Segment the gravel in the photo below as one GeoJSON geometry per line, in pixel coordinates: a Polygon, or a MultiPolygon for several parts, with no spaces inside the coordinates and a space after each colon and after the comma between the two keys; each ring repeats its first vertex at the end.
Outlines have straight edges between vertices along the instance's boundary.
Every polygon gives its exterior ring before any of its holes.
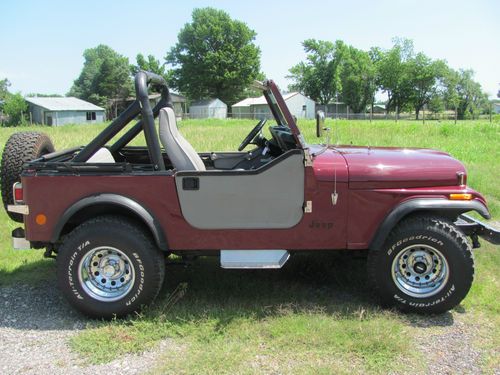
{"type": "Polygon", "coordinates": [[[449,312],[438,316],[416,317],[412,322],[412,332],[416,340],[417,347],[422,354],[424,360],[428,367],[426,373],[433,374],[481,374],[482,372],[480,364],[482,352],[477,348],[478,330],[478,326],[466,320],[467,315],[462,313],[453,312],[449,312]]]}
{"type": "Polygon", "coordinates": [[[94,374],[98,373],[115,374],[141,374],[155,367],[155,360],[171,343],[167,340],[163,341],[155,350],[136,355],[127,355],[102,365],[88,365],[75,353],[70,350],[68,343],[71,336],[76,334],[86,326],[88,320],[73,309],[68,305],[52,282],[46,282],[36,286],[17,285],[13,286],[0,286],[0,374],[49,374],[53,375],[62,374],[94,374]]]}
{"type": "MultiPolygon", "coordinates": [[[[69,306],[55,287],[55,281],[48,281],[35,286],[16,285],[12,286],[0,286],[0,374],[52,374],[139,374],[155,368],[161,353],[168,349],[174,349],[173,343],[165,340],[153,350],[137,355],[125,355],[109,363],[98,365],[87,365],[82,358],[70,350],[68,343],[69,339],[85,327],[88,320],[69,306]]],[[[436,316],[408,316],[408,328],[410,336],[415,337],[416,348],[422,353],[422,358],[426,364],[422,369],[425,373],[448,374],[460,373],[473,374],[481,373],[480,363],[481,353],[474,344],[477,334],[478,327],[467,321],[467,314],[455,312],[436,316]]],[[[401,373],[414,373],[410,363],[402,368],[401,373]]]]}

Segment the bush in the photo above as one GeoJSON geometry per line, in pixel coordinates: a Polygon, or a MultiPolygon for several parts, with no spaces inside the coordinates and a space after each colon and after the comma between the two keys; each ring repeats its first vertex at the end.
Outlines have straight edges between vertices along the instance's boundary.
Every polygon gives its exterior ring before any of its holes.
{"type": "Polygon", "coordinates": [[[6,98],[3,107],[4,114],[8,117],[6,124],[8,126],[17,126],[22,125],[26,123],[26,117],[28,106],[25,100],[21,94],[17,93],[18,94],[9,94],[6,98]]]}

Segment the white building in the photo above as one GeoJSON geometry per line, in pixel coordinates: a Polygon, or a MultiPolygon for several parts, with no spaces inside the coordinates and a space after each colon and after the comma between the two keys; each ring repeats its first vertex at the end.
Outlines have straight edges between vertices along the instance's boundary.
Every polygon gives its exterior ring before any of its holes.
{"type": "Polygon", "coordinates": [[[68,124],[79,124],[100,123],[104,121],[104,109],[86,101],[73,97],[26,97],[25,99],[28,103],[33,123],[43,124],[53,126],[58,126],[68,124]]]}
{"type": "MultiPolygon", "coordinates": [[[[232,110],[233,117],[238,118],[250,118],[254,119],[269,118],[273,117],[266,100],[264,96],[256,98],[247,98],[233,105],[232,110]]],[[[298,92],[293,92],[283,95],[284,100],[292,115],[297,118],[314,119],[315,117],[315,102],[306,96],[298,92]]]]}
{"type": "Polygon", "coordinates": [[[223,119],[227,117],[227,105],[219,99],[207,99],[191,103],[189,110],[189,118],[216,118],[223,119]]]}

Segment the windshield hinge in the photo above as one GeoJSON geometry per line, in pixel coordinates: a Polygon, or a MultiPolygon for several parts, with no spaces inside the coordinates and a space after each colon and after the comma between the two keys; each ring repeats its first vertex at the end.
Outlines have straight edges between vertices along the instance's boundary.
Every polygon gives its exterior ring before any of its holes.
{"type": "Polygon", "coordinates": [[[314,165],[313,164],[312,158],[310,154],[309,149],[304,149],[304,163],[305,167],[309,167],[314,165]]]}

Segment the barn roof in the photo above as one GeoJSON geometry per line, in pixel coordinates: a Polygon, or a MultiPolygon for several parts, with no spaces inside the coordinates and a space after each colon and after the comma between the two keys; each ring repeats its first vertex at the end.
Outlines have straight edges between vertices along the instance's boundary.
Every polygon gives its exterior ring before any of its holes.
{"type": "Polygon", "coordinates": [[[95,105],[84,100],[73,97],[28,97],[24,99],[30,103],[44,108],[51,111],[104,111],[104,108],[95,105]]]}

